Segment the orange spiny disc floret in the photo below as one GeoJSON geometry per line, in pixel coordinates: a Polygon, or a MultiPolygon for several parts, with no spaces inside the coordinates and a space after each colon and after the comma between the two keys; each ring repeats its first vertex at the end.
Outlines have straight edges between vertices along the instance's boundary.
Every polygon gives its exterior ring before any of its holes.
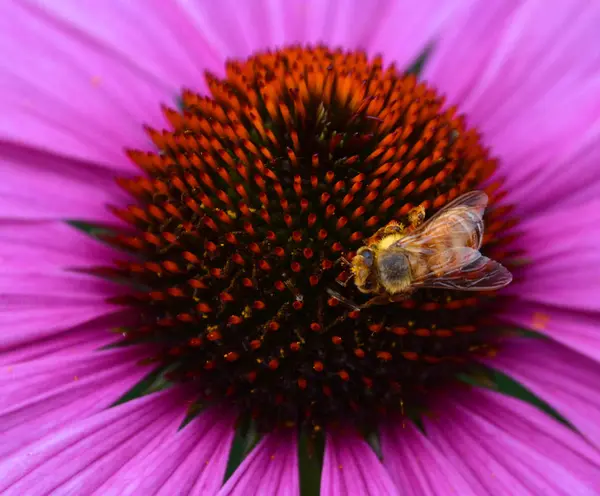
{"type": "MultiPolygon", "coordinates": [[[[319,425],[343,417],[367,424],[382,411],[396,410],[400,404],[421,402],[425,392],[447,383],[490,338],[477,322],[488,300],[448,291],[421,291],[403,303],[352,311],[329,293],[332,288],[359,304],[366,300],[351,283],[343,287],[345,266],[337,261],[356,252],[377,229],[394,219],[404,223],[410,209],[421,204],[429,215],[464,192],[482,187],[496,167],[476,132],[428,85],[360,52],[331,51],[325,47],[307,48],[294,47],[227,63],[225,77],[207,76],[209,96],[183,91],[180,109],[164,108],[169,130],[147,130],[157,152],[129,151],[129,156],[145,174],[118,182],[134,199],[132,206],[114,211],[131,226],[110,241],[138,256],[134,261],[120,263],[114,271],[142,289],[121,302],[138,307],[142,324],[127,331],[130,339],[154,339],[163,349],[162,359],[172,367],[171,378],[197,382],[200,393],[235,402],[242,411],[252,413],[264,430],[289,421],[319,425]]],[[[508,212],[492,213],[487,247],[501,253],[508,212]]]]}

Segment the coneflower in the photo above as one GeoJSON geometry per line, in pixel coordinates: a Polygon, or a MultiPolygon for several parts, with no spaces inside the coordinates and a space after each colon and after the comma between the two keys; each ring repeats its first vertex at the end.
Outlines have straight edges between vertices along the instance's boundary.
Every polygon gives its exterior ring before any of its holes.
{"type": "MultiPolygon", "coordinates": [[[[180,109],[165,108],[169,131],[147,130],[158,152],[129,151],[129,155],[145,175],[118,181],[134,198],[135,204],[115,211],[131,227],[110,241],[135,253],[135,259],[121,263],[113,274],[144,289],[126,299],[142,317],[142,322],[126,331],[127,339],[159,342],[162,354],[156,359],[169,366],[170,377],[195,382],[208,401],[230,398],[242,412],[250,415],[265,429],[301,423],[316,431],[332,421],[348,420],[374,426],[380,415],[418,406],[429,389],[447,386],[476,354],[482,355],[495,340],[487,306],[479,297],[454,291],[421,291],[402,303],[360,310],[350,309],[334,294],[341,292],[352,301],[366,300],[351,284],[344,284],[349,275],[339,260],[349,259],[368,237],[391,220],[403,220],[412,207],[421,206],[432,213],[462,193],[481,186],[496,169],[474,130],[468,129],[454,108],[444,109],[442,99],[425,84],[359,52],[332,51],[324,47],[295,47],[256,55],[244,62],[228,62],[225,79],[207,76],[210,94],[204,97],[185,90],[180,109]]],[[[508,228],[507,207],[491,210],[486,231],[486,247],[496,246],[495,258],[503,257],[508,228]]],[[[499,180],[486,187],[494,199],[500,196],[499,180]]]]}
{"type": "Polygon", "coordinates": [[[2,6],[5,89],[0,133],[0,245],[1,405],[0,490],[5,494],[311,494],[319,488],[322,494],[596,494],[600,489],[597,326],[598,156],[598,117],[597,61],[583,43],[597,27],[598,9],[582,2],[569,11],[559,2],[473,2],[426,5],[384,1],[381,5],[287,2],[264,7],[202,3],[50,5],[16,2],[2,6]],[[409,213],[420,206],[429,218],[463,193],[484,190],[489,198],[482,252],[509,267],[516,279],[499,293],[420,289],[402,301],[370,306],[352,280],[348,264],[370,237],[391,221],[410,224],[409,213]],[[518,380],[519,400],[504,394],[510,376],[518,380]],[[538,13],[553,17],[538,23],[538,13]]]}

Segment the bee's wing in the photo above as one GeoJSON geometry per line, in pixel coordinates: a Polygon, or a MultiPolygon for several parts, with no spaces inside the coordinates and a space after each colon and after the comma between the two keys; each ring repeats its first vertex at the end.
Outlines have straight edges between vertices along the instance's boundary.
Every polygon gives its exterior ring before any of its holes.
{"type": "Polygon", "coordinates": [[[459,197],[447,205],[414,231],[400,239],[393,245],[418,255],[425,255],[444,248],[467,246],[477,250],[481,247],[484,229],[483,216],[488,200],[486,193],[479,191],[473,191],[459,197]]]}
{"type": "Polygon", "coordinates": [[[483,216],[488,202],[488,198],[486,193],[481,191],[472,191],[459,197],[444,207],[425,223],[419,231],[414,233],[417,237],[435,238],[443,234],[447,237],[450,232],[455,240],[463,240],[464,245],[477,250],[481,247],[484,230],[483,216]]]}
{"type": "Polygon", "coordinates": [[[452,289],[466,291],[485,291],[499,289],[508,285],[512,280],[512,274],[501,264],[484,256],[479,251],[466,247],[461,248],[455,248],[441,254],[439,265],[433,265],[417,279],[412,282],[416,287],[452,289]]]}
{"type": "Polygon", "coordinates": [[[442,209],[423,225],[412,233],[400,239],[395,245],[404,250],[412,260],[417,260],[418,269],[413,276],[412,284],[416,287],[432,287],[476,291],[497,289],[505,286],[511,282],[512,276],[509,271],[500,264],[484,256],[478,251],[481,245],[484,230],[483,216],[488,200],[487,195],[480,191],[473,191],[458,198],[442,209]]]}
{"type": "Polygon", "coordinates": [[[462,195],[446,205],[430,218],[428,222],[432,222],[438,217],[448,211],[457,208],[466,208],[472,211],[476,215],[482,218],[488,203],[488,196],[484,191],[475,190],[462,195]]]}

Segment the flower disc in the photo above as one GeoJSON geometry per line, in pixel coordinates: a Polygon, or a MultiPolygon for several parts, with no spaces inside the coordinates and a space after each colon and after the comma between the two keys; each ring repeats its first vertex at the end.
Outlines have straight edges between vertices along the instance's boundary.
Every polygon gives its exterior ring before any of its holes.
{"type": "MultiPolygon", "coordinates": [[[[264,430],[290,421],[315,426],[349,419],[366,426],[388,411],[422,407],[425,396],[433,389],[446,386],[469,362],[473,354],[483,353],[491,342],[490,323],[483,319],[490,299],[467,293],[424,289],[405,301],[355,311],[334,294],[360,305],[369,299],[356,289],[341,258],[350,259],[370,235],[393,219],[404,222],[411,208],[422,205],[429,216],[462,193],[481,187],[496,167],[477,135],[432,88],[364,53],[293,47],[228,63],[225,77],[208,76],[210,95],[183,92],[181,109],[164,109],[171,128],[165,131],[148,130],[157,152],[128,152],[145,174],[135,179],[120,179],[120,183],[135,199],[135,205],[114,211],[130,225],[110,241],[135,253],[134,260],[120,262],[116,271],[141,290],[122,302],[139,308],[140,324],[128,330],[129,339],[156,341],[173,380],[193,381],[203,399],[230,400],[255,418],[264,430]]],[[[505,210],[488,212],[484,251],[501,260],[505,210]]],[[[486,187],[493,204],[497,184],[486,187]]]]}

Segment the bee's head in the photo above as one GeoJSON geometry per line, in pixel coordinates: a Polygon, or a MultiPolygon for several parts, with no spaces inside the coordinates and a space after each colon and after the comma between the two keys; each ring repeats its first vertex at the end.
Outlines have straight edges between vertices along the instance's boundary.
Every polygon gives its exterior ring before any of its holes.
{"type": "Polygon", "coordinates": [[[365,247],[361,247],[357,252],[356,256],[352,260],[352,273],[354,277],[354,281],[360,292],[367,293],[374,293],[377,289],[376,277],[374,273],[375,261],[375,253],[371,248],[365,247]]]}

